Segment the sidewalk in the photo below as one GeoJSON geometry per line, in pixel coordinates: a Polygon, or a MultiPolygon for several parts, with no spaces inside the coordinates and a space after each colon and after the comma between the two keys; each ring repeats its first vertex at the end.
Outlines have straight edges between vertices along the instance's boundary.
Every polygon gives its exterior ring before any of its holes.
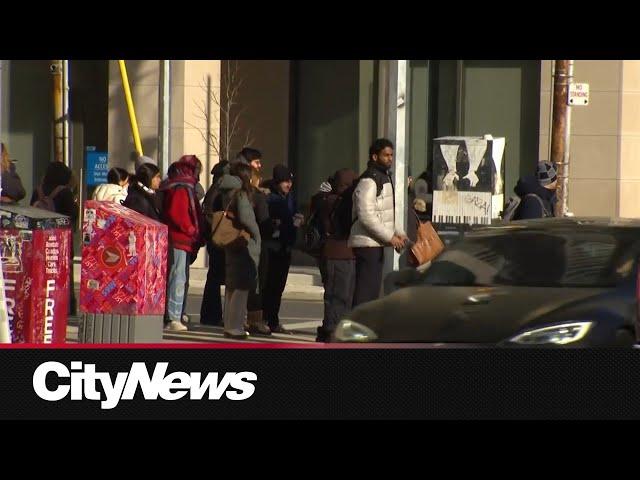
{"type": "MultiPolygon", "coordinates": [[[[291,266],[286,286],[283,295],[283,299],[298,300],[322,300],[324,292],[318,267],[313,267],[291,266]]],[[[192,268],[190,271],[190,278],[189,293],[198,294],[202,294],[206,283],[207,269],[201,268],[192,268]]],[[[74,274],[75,288],[78,289],[80,282],[80,263],[74,263],[74,274]]],[[[224,294],[224,285],[222,288],[224,294]]]]}

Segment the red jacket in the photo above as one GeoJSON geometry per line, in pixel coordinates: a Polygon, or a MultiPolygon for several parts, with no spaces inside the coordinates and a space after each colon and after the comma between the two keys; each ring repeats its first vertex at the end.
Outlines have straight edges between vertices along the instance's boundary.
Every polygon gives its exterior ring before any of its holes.
{"type": "Polygon", "coordinates": [[[203,239],[203,218],[200,205],[195,195],[195,190],[185,186],[177,186],[164,191],[163,210],[164,221],[168,225],[169,241],[170,245],[174,248],[185,251],[190,253],[195,252],[204,244],[203,239]],[[191,212],[191,205],[195,205],[195,212],[191,212]],[[190,194],[194,195],[194,199],[189,198],[190,194]]]}

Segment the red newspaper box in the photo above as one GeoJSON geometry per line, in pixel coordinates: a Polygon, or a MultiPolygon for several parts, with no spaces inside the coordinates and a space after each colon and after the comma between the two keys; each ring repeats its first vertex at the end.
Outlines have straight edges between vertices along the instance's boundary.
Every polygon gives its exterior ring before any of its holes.
{"type": "Polygon", "coordinates": [[[1,258],[12,343],[64,343],[66,338],[70,280],[70,252],[72,237],[70,221],[68,217],[47,210],[9,205],[2,205],[0,209],[0,254],[1,258]]]}
{"type": "Polygon", "coordinates": [[[164,315],[165,309],[167,252],[168,246],[168,231],[166,226],[117,203],[96,201],[86,201],[84,210],[80,300],[81,312],[89,314],[114,314],[132,316],[164,315]]]}

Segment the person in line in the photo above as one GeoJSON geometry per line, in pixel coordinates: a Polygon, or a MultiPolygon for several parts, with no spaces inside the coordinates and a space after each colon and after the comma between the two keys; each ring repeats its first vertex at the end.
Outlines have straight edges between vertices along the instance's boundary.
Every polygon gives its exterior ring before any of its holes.
{"type": "Polygon", "coordinates": [[[335,214],[338,203],[344,201],[343,194],[350,191],[351,187],[357,179],[357,173],[350,169],[346,168],[337,171],[331,178],[331,192],[318,202],[317,208],[326,237],[322,251],[321,260],[325,270],[323,277],[324,291],[324,313],[322,326],[318,327],[316,341],[321,342],[329,341],[340,319],[351,310],[355,285],[355,257],[352,249],[348,246],[349,230],[342,227],[335,214]]]}
{"type": "Polygon", "coordinates": [[[353,194],[352,225],[348,245],[353,249],[356,260],[356,280],[353,307],[378,298],[380,293],[384,261],[384,248],[391,246],[398,251],[403,249],[408,239],[405,233],[396,226],[394,192],[392,180],[389,173],[393,163],[394,147],[392,141],[380,137],[370,146],[367,170],[361,175],[353,194]]]}
{"type": "Polygon", "coordinates": [[[124,206],[144,215],[156,221],[161,222],[161,218],[160,209],[157,204],[156,197],[156,192],[160,186],[161,180],[160,172],[157,166],[147,163],[142,165],[136,170],[136,174],[131,178],[127,196],[123,203],[124,206]]]}
{"type": "Polygon", "coordinates": [[[195,191],[195,186],[198,182],[202,166],[200,160],[194,155],[184,155],[170,167],[168,180],[163,187],[163,221],[167,224],[169,233],[167,304],[165,322],[169,330],[176,331],[184,331],[188,328],[182,323],[184,320],[189,278],[189,269],[196,257],[199,250],[204,243],[203,238],[204,228],[202,210],[195,191]]]}
{"type": "Polygon", "coordinates": [[[225,304],[223,316],[224,322],[224,335],[229,338],[240,339],[246,339],[250,334],[244,329],[247,316],[247,305],[249,292],[256,288],[258,280],[258,270],[261,242],[260,230],[256,220],[252,204],[253,188],[251,184],[251,167],[244,162],[237,162],[230,168],[230,173],[223,176],[219,187],[222,194],[222,202],[225,209],[229,209],[236,221],[250,236],[245,245],[235,245],[225,248],[225,304]]]}
{"type": "Polygon", "coordinates": [[[129,173],[124,169],[118,167],[114,167],[109,170],[107,177],[107,183],[105,184],[98,185],[93,195],[93,200],[114,202],[120,204],[125,200],[128,194],[127,190],[129,182],[129,173]]]}
{"type": "Polygon", "coordinates": [[[263,292],[263,315],[271,331],[277,333],[289,333],[280,323],[279,314],[282,296],[287,280],[291,261],[292,249],[295,243],[298,229],[304,221],[303,215],[299,213],[294,197],[291,192],[293,185],[293,174],[287,166],[281,164],[274,166],[272,179],[266,183],[270,192],[267,196],[267,200],[272,227],[270,236],[266,241],[266,282],[263,292]]]}
{"type": "Polygon", "coordinates": [[[16,203],[25,198],[26,193],[20,177],[17,173],[15,163],[10,159],[8,150],[5,144],[1,142],[0,146],[1,154],[1,184],[0,203],[16,203]]]}
{"type": "Polygon", "coordinates": [[[209,262],[207,275],[200,312],[200,324],[221,326],[223,322],[222,310],[221,287],[225,282],[225,263],[224,250],[216,247],[212,242],[212,230],[211,219],[214,212],[223,210],[221,193],[219,188],[221,179],[229,169],[229,161],[223,160],[214,166],[211,172],[213,176],[211,186],[206,193],[202,206],[205,224],[205,239],[209,262]]]}
{"type": "MultiPolygon", "coordinates": [[[[260,175],[262,167],[262,153],[257,149],[244,148],[239,155],[246,160],[251,169],[252,205],[262,239],[269,238],[272,233],[266,193],[260,187],[262,179],[260,175]]],[[[247,309],[247,329],[251,334],[266,335],[271,335],[271,331],[264,318],[262,293],[268,281],[267,272],[267,251],[262,240],[258,266],[258,281],[255,287],[249,293],[247,309]]]]}
{"type": "MultiPolygon", "coordinates": [[[[30,204],[32,206],[39,206],[45,203],[52,203],[55,212],[70,217],[72,235],[75,234],[78,216],[78,210],[77,201],[72,189],[73,177],[71,169],[61,162],[56,161],[49,163],[42,182],[33,193],[30,204]]],[[[72,239],[70,247],[70,257],[69,261],[70,281],[69,315],[76,315],[77,309],[75,294],[73,266],[74,250],[74,243],[72,239]]]]}

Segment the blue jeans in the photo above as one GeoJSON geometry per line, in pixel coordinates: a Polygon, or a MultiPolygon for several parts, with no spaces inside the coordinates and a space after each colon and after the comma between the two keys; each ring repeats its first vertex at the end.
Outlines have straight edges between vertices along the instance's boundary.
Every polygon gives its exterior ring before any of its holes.
{"type": "Polygon", "coordinates": [[[188,253],[182,250],[171,248],[169,250],[169,269],[167,293],[167,315],[169,321],[181,321],[183,309],[183,305],[185,301],[185,286],[187,281],[186,270],[188,253]]]}

